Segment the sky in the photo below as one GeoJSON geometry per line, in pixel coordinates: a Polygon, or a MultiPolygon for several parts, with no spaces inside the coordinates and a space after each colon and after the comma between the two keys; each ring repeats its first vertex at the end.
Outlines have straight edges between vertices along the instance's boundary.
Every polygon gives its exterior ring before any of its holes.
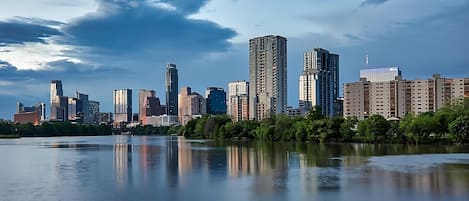
{"type": "MultiPolygon", "coordinates": [[[[295,0],[121,0],[1,0],[0,5],[0,118],[12,120],[17,101],[29,105],[41,102],[49,103],[50,80],[56,79],[63,80],[64,95],[72,96],[78,91],[89,95],[91,100],[99,101],[103,112],[112,112],[112,89],[132,88],[135,101],[139,89],[154,89],[161,100],[165,100],[164,76],[166,63],[176,63],[179,71],[179,87],[188,86],[202,95],[207,87],[215,86],[226,88],[229,81],[249,79],[248,42],[250,38],[266,35],[281,35],[288,39],[288,105],[298,106],[298,78],[302,70],[303,52],[319,47],[327,49],[340,55],[340,83],[358,81],[359,69],[396,66],[401,68],[405,79],[426,79],[437,73],[447,77],[469,77],[469,0],[295,0]],[[365,54],[369,54],[369,66],[364,64],[365,54]]],[[[132,108],[137,111],[137,100],[132,108]]]]}

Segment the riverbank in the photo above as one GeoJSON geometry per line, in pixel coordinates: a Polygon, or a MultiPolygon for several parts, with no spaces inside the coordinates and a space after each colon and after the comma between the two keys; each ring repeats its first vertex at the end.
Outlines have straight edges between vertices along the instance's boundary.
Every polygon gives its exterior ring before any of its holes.
{"type": "Polygon", "coordinates": [[[261,121],[253,121],[249,120],[234,122],[227,116],[203,116],[200,118],[190,120],[186,125],[179,127],[170,129],[169,132],[178,134],[189,138],[202,139],[221,139],[225,140],[234,139],[254,139],[264,141],[320,142],[322,143],[335,142],[367,143],[378,144],[388,143],[395,144],[469,144],[469,107],[457,106],[447,106],[434,113],[430,112],[414,115],[410,114],[398,121],[385,119],[382,115],[373,115],[363,120],[359,120],[355,118],[329,117],[323,115],[319,107],[313,108],[307,116],[300,116],[274,115],[270,118],[264,119],[261,121]]]}
{"type": "Polygon", "coordinates": [[[0,134],[0,139],[13,139],[20,138],[20,136],[18,135],[12,135],[14,134],[8,135],[4,134],[0,134]]]}

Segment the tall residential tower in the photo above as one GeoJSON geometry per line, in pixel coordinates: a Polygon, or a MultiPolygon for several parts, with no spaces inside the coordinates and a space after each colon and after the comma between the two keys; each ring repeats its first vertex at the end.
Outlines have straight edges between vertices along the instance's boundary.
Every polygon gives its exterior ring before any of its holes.
{"type": "Polygon", "coordinates": [[[299,80],[299,105],[301,109],[309,111],[312,107],[316,105],[320,106],[323,114],[327,116],[333,116],[338,112],[334,108],[334,104],[339,97],[339,55],[330,53],[329,51],[321,48],[314,48],[316,49],[304,53],[304,68],[299,80]]]}
{"type": "Polygon", "coordinates": [[[249,98],[250,119],[260,120],[271,117],[274,114],[285,113],[287,104],[287,39],[281,36],[270,36],[257,37],[249,40],[250,45],[249,56],[250,73],[249,98]]]}

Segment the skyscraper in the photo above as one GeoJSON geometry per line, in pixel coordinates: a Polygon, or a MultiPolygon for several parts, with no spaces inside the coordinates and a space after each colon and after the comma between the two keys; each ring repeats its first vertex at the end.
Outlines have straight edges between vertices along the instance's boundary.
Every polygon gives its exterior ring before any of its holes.
{"type": "Polygon", "coordinates": [[[226,102],[226,93],[223,88],[215,87],[208,87],[205,95],[207,107],[207,113],[213,115],[226,114],[227,109],[226,102]]]}
{"type": "Polygon", "coordinates": [[[77,115],[79,115],[82,119],[83,123],[88,123],[86,124],[92,123],[92,119],[90,115],[89,100],[89,96],[86,94],[79,93],[77,90],[76,95],[76,97],[78,101],[77,104],[77,111],[76,109],[77,115]]]}
{"type": "Polygon", "coordinates": [[[228,115],[235,121],[248,120],[249,118],[249,82],[242,80],[244,81],[238,81],[230,82],[228,85],[228,115]]]}
{"type": "Polygon", "coordinates": [[[67,113],[68,105],[68,98],[63,96],[62,81],[60,80],[52,80],[51,84],[50,93],[50,108],[51,106],[50,120],[55,121],[66,121],[67,119],[68,111],[67,113]]]}
{"type": "Polygon", "coordinates": [[[130,89],[119,89],[113,91],[114,116],[114,121],[117,122],[131,122],[132,120],[132,90],[130,89]]]}
{"type": "Polygon", "coordinates": [[[270,36],[257,37],[250,40],[249,63],[250,67],[249,104],[250,114],[250,119],[260,120],[271,117],[274,114],[285,113],[287,104],[287,39],[283,37],[268,35],[270,36]]]}
{"type": "Polygon", "coordinates": [[[178,115],[178,72],[176,68],[176,64],[168,64],[166,70],[166,114],[169,115],[178,115]]]}
{"type": "Polygon", "coordinates": [[[161,107],[159,98],[156,97],[156,92],[153,90],[149,90],[141,89],[139,92],[139,120],[143,125],[147,125],[147,120],[146,122],[148,116],[154,116],[161,115],[161,107]]]}
{"type": "Polygon", "coordinates": [[[321,48],[314,48],[316,49],[304,53],[304,68],[299,80],[299,105],[302,110],[309,110],[316,105],[320,106],[323,114],[329,116],[333,116],[337,113],[334,110],[334,101],[339,98],[339,55],[330,53],[329,51],[321,48]]]}

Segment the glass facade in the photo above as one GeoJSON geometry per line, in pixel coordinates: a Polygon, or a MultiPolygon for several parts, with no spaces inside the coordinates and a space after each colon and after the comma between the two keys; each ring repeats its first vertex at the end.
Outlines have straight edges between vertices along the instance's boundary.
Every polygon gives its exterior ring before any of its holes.
{"type": "Polygon", "coordinates": [[[178,115],[178,72],[176,68],[176,64],[168,64],[166,70],[166,114],[171,115],[178,115]]]}
{"type": "Polygon", "coordinates": [[[226,114],[227,109],[226,100],[226,93],[223,88],[212,87],[208,87],[210,88],[207,88],[206,93],[207,113],[213,115],[226,114]]]}

